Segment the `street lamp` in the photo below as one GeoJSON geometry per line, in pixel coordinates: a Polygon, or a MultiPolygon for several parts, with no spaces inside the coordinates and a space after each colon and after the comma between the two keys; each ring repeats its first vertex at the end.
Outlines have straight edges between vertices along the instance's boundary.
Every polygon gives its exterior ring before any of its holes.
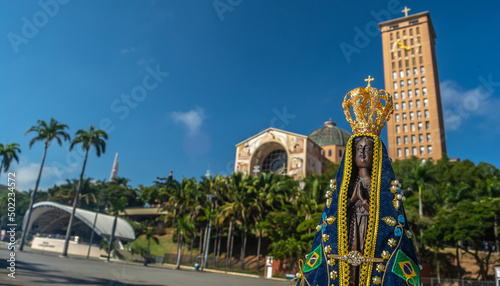
{"type": "Polygon", "coordinates": [[[205,251],[204,260],[204,266],[206,269],[207,265],[207,259],[210,241],[211,225],[211,218],[214,205],[215,197],[215,195],[209,194],[207,200],[208,202],[212,203],[209,217],[209,222],[208,233],[206,241],[205,251]]]}

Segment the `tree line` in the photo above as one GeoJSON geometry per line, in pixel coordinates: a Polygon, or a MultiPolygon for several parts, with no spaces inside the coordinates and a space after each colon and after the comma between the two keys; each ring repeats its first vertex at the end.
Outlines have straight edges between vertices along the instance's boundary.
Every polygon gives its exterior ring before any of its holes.
{"type": "MultiPolygon", "coordinates": [[[[240,247],[238,255],[243,269],[249,242],[256,246],[258,256],[268,253],[292,266],[308,252],[324,207],[330,180],[335,177],[338,166],[331,164],[323,175],[310,174],[299,182],[290,177],[267,173],[256,176],[234,173],[229,176],[215,175],[205,175],[199,180],[192,178],[173,179],[168,177],[159,177],[148,186],[131,187],[127,178],[118,178],[112,182],[84,177],[84,165],[79,179],[66,180],[65,184],[54,186],[45,191],[31,190],[27,193],[18,192],[16,196],[18,222],[30,206],[30,196],[35,202],[48,200],[89,210],[103,210],[105,205],[110,205],[115,212],[120,208],[154,205],[166,210],[167,214],[159,217],[162,226],[175,229],[173,238],[178,244],[178,255],[182,250],[182,244],[186,243],[191,250],[195,241],[199,243],[199,250],[205,249],[207,227],[210,219],[213,227],[211,238],[215,238],[218,248],[213,250],[215,256],[220,256],[220,245],[225,237],[226,260],[236,255],[235,238],[240,247]],[[267,249],[262,249],[263,239],[268,243],[267,249]],[[209,195],[214,196],[214,202],[208,202],[209,195]]],[[[415,236],[414,240],[421,262],[431,264],[435,275],[453,278],[462,278],[466,273],[460,266],[460,256],[464,253],[473,257],[479,267],[478,277],[486,281],[488,270],[494,261],[493,249],[499,250],[498,227],[498,216],[500,212],[500,170],[494,166],[483,162],[475,164],[469,160],[451,161],[444,155],[439,161],[422,163],[416,158],[392,163],[397,179],[401,182],[407,199],[404,204],[407,216],[415,236]],[[439,251],[445,248],[455,249],[454,266],[450,261],[439,256],[439,251]]],[[[17,154],[21,151],[17,143],[0,145],[1,167],[5,173],[13,160],[17,161],[17,154]]],[[[87,136],[79,141],[73,140],[72,146],[80,143],[87,152],[92,146],[105,153],[105,136],[101,133],[96,141],[87,136]]],[[[68,135],[49,136],[33,126],[28,132],[38,132],[30,145],[37,141],[57,140],[58,144],[68,135]]],[[[159,222],[150,222],[148,226],[133,223],[138,235],[145,234],[150,238],[154,237],[151,228],[159,222]]],[[[0,225],[6,225],[5,198],[0,203],[0,225]]],[[[92,127],[87,131],[80,129],[75,138],[92,133],[92,127]]],[[[47,126],[61,125],[55,120],[47,126]]],[[[56,133],[68,127],[58,127],[56,133]]]]}

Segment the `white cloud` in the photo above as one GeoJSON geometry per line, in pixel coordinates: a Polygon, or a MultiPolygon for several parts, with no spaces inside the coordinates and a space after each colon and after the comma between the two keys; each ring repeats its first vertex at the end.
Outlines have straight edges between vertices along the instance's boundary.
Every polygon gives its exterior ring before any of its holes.
{"type": "MultiPolygon", "coordinates": [[[[40,168],[40,163],[29,163],[27,164],[20,164],[16,172],[16,189],[23,191],[28,191],[30,188],[33,189],[35,188],[36,180],[37,180],[40,168]]],[[[61,178],[61,173],[59,169],[55,167],[45,165],[42,174],[42,179],[45,183],[47,180],[55,182],[45,186],[40,185],[38,189],[45,189],[54,185],[54,184],[59,184],[65,181],[57,180],[61,178]]]]}
{"type": "Polygon", "coordinates": [[[202,124],[205,117],[204,112],[202,108],[197,107],[195,110],[191,110],[186,112],[172,112],[171,115],[175,122],[179,122],[185,125],[188,129],[190,133],[197,133],[202,124]]]}
{"type": "Polygon", "coordinates": [[[479,85],[475,88],[471,89],[462,88],[456,81],[448,80],[440,83],[445,125],[446,129],[451,130],[459,129],[461,124],[472,116],[478,116],[483,119],[480,121],[494,122],[498,120],[499,115],[497,111],[500,107],[500,99],[492,97],[493,93],[479,85]]]}

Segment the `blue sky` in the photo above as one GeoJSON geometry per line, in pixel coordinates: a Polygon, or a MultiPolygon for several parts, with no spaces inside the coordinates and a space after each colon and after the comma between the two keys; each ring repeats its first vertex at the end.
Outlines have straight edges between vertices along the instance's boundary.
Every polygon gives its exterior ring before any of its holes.
{"type": "MultiPolygon", "coordinates": [[[[166,176],[172,168],[176,179],[182,176],[200,178],[209,168],[211,173],[228,174],[234,170],[235,144],[271,126],[306,135],[320,127],[331,117],[341,128],[351,131],[340,106],[344,95],[353,88],[365,85],[364,79],[369,75],[375,78],[373,86],[384,89],[381,34],[368,29],[381,20],[400,18],[403,13],[393,13],[408,5],[411,14],[429,10],[437,34],[436,49],[445,117],[448,155],[477,162],[485,161],[500,167],[500,152],[493,145],[500,136],[500,73],[498,1],[455,2],[448,4],[439,1],[286,1],[243,0],[189,1],[109,1],[43,0],[39,1],[5,1],[0,4],[0,91],[2,103],[0,143],[18,142],[22,149],[20,164],[12,164],[12,171],[18,171],[18,189],[33,188],[43,152],[43,143],[38,143],[28,149],[32,134],[23,134],[40,119],[48,121],[52,117],[69,126],[72,137],[78,129],[88,129],[91,124],[109,132],[106,153],[99,158],[91,152],[85,175],[97,179],[108,179],[115,154],[119,153],[120,175],[131,179],[131,185],[150,185],[157,176],[166,176]],[[346,57],[340,47],[342,42],[357,47],[356,52],[346,57]],[[361,45],[354,42],[358,30],[367,34],[367,41],[361,45]]],[[[76,150],[69,152],[69,143],[59,146],[53,142],[48,151],[41,187],[45,188],[68,178],[77,178],[84,157],[76,150]]]]}

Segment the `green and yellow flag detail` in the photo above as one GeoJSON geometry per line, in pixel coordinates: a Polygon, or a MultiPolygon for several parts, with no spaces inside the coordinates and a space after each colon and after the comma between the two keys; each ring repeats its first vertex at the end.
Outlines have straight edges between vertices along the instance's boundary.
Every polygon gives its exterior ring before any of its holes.
{"type": "Polygon", "coordinates": [[[416,286],[420,286],[420,279],[419,266],[403,252],[399,250],[396,256],[395,261],[393,265],[392,272],[398,276],[403,279],[410,285],[416,286]]]}
{"type": "Polygon", "coordinates": [[[306,256],[306,262],[304,265],[303,272],[305,273],[313,270],[317,268],[321,265],[322,259],[322,253],[321,244],[319,244],[317,248],[307,255],[306,256]]]}

